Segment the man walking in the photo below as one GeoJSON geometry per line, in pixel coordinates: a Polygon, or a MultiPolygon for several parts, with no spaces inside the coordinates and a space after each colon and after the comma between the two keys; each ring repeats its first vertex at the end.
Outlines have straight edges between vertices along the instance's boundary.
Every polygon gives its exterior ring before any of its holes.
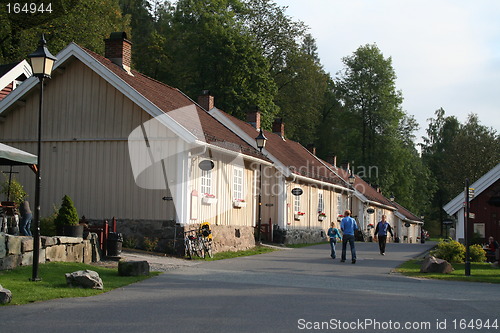
{"type": "Polygon", "coordinates": [[[358,228],[356,221],[350,216],[351,214],[350,210],[346,210],[344,214],[345,216],[341,221],[341,229],[343,233],[342,244],[342,249],[341,262],[345,262],[346,258],[346,250],[347,244],[349,241],[351,252],[352,260],[352,264],[356,263],[355,239],[354,233],[358,228]]]}
{"type": "Polygon", "coordinates": [[[393,235],[392,229],[388,222],[386,220],[386,215],[382,215],[382,219],[377,225],[375,231],[375,240],[378,238],[380,254],[385,256],[385,251],[387,239],[387,233],[389,232],[391,235],[391,237],[395,237],[393,235]]]}

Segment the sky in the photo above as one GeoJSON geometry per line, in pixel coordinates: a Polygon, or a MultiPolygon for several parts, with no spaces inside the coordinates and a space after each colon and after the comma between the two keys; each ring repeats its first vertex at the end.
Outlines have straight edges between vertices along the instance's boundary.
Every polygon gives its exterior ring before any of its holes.
{"type": "Polygon", "coordinates": [[[471,112],[477,114],[482,125],[491,127],[500,133],[500,1],[496,0],[292,0],[274,0],[280,6],[288,6],[286,13],[294,19],[302,21],[309,27],[309,31],[316,40],[320,59],[325,69],[334,78],[343,67],[342,58],[351,55],[359,46],[375,43],[386,58],[390,56],[397,76],[396,89],[401,90],[404,98],[403,108],[407,114],[414,116],[421,128],[416,134],[419,143],[428,125],[428,119],[434,116],[434,112],[442,107],[448,116],[454,115],[463,124],[471,112]]]}

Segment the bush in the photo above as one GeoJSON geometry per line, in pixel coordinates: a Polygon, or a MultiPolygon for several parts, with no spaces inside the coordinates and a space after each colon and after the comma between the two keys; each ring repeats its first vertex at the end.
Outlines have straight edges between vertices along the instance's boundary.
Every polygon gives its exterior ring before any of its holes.
{"type": "Polygon", "coordinates": [[[469,247],[471,262],[485,262],[486,260],[486,254],[481,245],[477,244],[474,244],[469,247]]]}
{"type": "Polygon", "coordinates": [[[76,209],[71,198],[67,195],[65,195],[62,200],[62,204],[57,215],[55,222],[56,226],[61,227],[64,225],[79,225],[79,217],[76,209]]]}
{"type": "Polygon", "coordinates": [[[447,242],[442,241],[437,245],[437,249],[431,252],[431,256],[432,255],[436,257],[447,261],[451,263],[460,263],[464,261],[465,255],[465,246],[458,242],[454,240],[447,242]]]}
{"type": "Polygon", "coordinates": [[[128,248],[133,249],[137,247],[137,243],[138,243],[136,238],[131,236],[132,237],[124,237],[123,244],[122,246],[125,248],[128,248]]]}
{"type": "Polygon", "coordinates": [[[147,251],[153,252],[156,248],[158,244],[158,238],[153,238],[151,239],[147,237],[144,237],[143,242],[144,249],[147,251]]]}
{"type": "Polygon", "coordinates": [[[44,236],[54,236],[57,234],[56,231],[55,220],[57,216],[57,212],[55,212],[51,215],[40,219],[40,234],[44,236]]]}
{"type": "Polygon", "coordinates": [[[4,194],[6,199],[6,201],[11,201],[17,203],[18,205],[22,203],[25,199],[27,196],[27,194],[24,189],[22,185],[17,181],[15,177],[12,178],[9,187],[9,178],[5,175],[4,174],[5,180],[1,185],[1,188],[0,193],[4,194]],[[7,194],[9,194],[9,198],[7,198],[7,194]]]}

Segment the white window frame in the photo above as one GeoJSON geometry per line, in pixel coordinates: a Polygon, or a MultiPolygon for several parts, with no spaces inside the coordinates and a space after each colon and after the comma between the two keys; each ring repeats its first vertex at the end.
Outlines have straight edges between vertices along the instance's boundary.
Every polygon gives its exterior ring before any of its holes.
{"type": "Polygon", "coordinates": [[[243,200],[244,198],[244,169],[240,167],[234,167],[233,172],[233,199],[236,200],[243,200]]]}
{"type": "Polygon", "coordinates": [[[301,202],[300,201],[301,195],[295,195],[294,198],[294,213],[296,213],[300,212],[300,211],[301,202]]]}
{"type": "Polygon", "coordinates": [[[344,211],[343,210],[343,195],[341,193],[337,193],[337,214],[339,215],[343,215],[344,211]]]}
{"type": "Polygon", "coordinates": [[[318,192],[318,213],[323,212],[325,211],[325,207],[324,202],[323,192],[318,192]]]}
{"type": "Polygon", "coordinates": [[[200,185],[200,191],[203,195],[208,194],[212,194],[213,196],[212,189],[212,170],[201,170],[200,185]]]}

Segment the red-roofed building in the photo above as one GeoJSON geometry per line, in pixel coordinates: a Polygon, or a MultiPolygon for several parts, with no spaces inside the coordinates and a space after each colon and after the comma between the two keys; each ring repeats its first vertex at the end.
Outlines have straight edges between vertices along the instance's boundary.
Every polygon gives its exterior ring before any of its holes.
{"type": "MultiPolygon", "coordinates": [[[[208,221],[215,227],[216,250],[236,249],[254,246],[253,232],[256,221],[255,179],[258,165],[271,165],[270,161],[180,91],[130,69],[130,44],[124,33],[114,33],[106,41],[106,58],[72,43],[58,54],[51,80],[45,80],[42,131],[42,164],[41,217],[48,216],[66,193],[72,198],[79,213],[90,220],[118,219],[118,229],[125,237],[144,236],[160,239],[160,246],[164,249],[177,230],[195,227],[197,223],[208,221]]],[[[39,80],[31,76],[13,92],[0,101],[0,141],[36,154],[39,89],[39,80]]],[[[30,199],[34,198],[34,176],[19,169],[18,178],[28,193],[30,199]]]]}

